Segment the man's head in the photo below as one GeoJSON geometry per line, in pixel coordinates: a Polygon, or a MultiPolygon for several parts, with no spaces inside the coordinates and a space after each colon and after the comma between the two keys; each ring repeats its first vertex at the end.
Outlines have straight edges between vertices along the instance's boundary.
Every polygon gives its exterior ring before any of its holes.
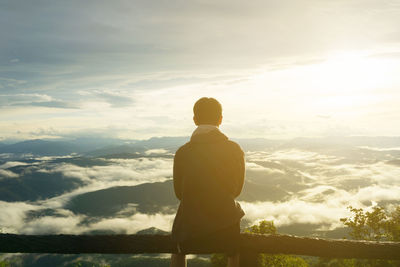
{"type": "Polygon", "coordinates": [[[193,119],[196,125],[207,124],[218,126],[221,124],[222,120],[222,107],[220,103],[215,99],[213,98],[203,97],[198,100],[195,104],[193,108],[194,115],[193,119]]]}

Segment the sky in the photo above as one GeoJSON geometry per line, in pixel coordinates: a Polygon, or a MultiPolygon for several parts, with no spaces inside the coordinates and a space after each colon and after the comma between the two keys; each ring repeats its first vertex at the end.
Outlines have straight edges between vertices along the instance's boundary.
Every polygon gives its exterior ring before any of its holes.
{"type": "Polygon", "coordinates": [[[223,105],[223,122],[221,129],[231,137],[291,138],[301,136],[334,136],[341,135],[400,136],[400,27],[400,5],[398,1],[378,0],[238,1],[183,1],[178,0],[160,1],[39,1],[0,0],[0,141],[45,138],[106,137],[129,139],[142,139],[154,136],[185,136],[193,132],[192,108],[195,101],[202,96],[216,97],[223,105]]]}

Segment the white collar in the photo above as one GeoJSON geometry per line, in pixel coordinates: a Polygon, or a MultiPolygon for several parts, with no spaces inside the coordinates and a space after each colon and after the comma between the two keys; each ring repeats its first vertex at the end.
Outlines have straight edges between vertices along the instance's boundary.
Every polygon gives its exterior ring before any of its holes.
{"type": "Polygon", "coordinates": [[[207,133],[208,132],[212,131],[216,129],[219,131],[219,127],[214,125],[204,124],[200,124],[202,125],[198,125],[198,127],[193,131],[192,136],[199,134],[207,133]]]}

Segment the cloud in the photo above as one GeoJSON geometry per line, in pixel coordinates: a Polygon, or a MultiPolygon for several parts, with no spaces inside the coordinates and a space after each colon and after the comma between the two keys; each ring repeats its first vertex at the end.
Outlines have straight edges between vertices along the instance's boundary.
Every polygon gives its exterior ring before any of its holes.
{"type": "Polygon", "coordinates": [[[72,214],[67,214],[64,216],[44,216],[36,218],[33,218],[26,222],[23,220],[24,216],[22,213],[5,211],[10,215],[14,224],[2,224],[3,228],[3,232],[25,234],[81,234],[93,231],[113,231],[114,233],[127,234],[133,234],[138,231],[154,227],[166,231],[171,231],[172,227],[172,224],[175,214],[171,214],[167,215],[163,214],[158,214],[150,215],[141,213],[137,213],[129,217],[121,218],[103,219],[94,223],[84,223],[89,219],[85,216],[72,214]]]}
{"type": "Polygon", "coordinates": [[[19,175],[11,171],[3,169],[0,169],[0,179],[5,178],[17,178],[19,175]]]}
{"type": "Polygon", "coordinates": [[[13,167],[20,166],[24,166],[29,165],[28,163],[16,161],[9,161],[5,163],[1,165],[0,164],[0,169],[7,169],[13,167]]]}
{"type": "Polygon", "coordinates": [[[332,118],[332,116],[330,115],[320,114],[318,114],[315,116],[321,119],[328,120],[332,118]]]}
{"type": "Polygon", "coordinates": [[[377,151],[400,151],[400,147],[376,147],[364,146],[360,146],[359,148],[368,150],[377,151]]]}
{"type": "Polygon", "coordinates": [[[49,169],[41,171],[48,172],[61,172],[66,177],[78,178],[87,182],[114,182],[121,181],[136,182],[154,181],[168,177],[171,177],[172,173],[172,159],[152,158],[141,158],[137,159],[112,159],[108,160],[110,165],[103,166],[83,167],[71,164],[58,164],[49,169]]]}
{"type": "Polygon", "coordinates": [[[132,186],[144,183],[158,182],[168,180],[172,175],[172,159],[158,158],[141,158],[137,159],[112,159],[104,161],[105,165],[101,166],[83,167],[67,163],[49,163],[45,160],[40,164],[30,168],[27,172],[32,172],[52,174],[61,174],[65,178],[79,179],[85,184],[73,190],[38,203],[52,209],[58,209],[63,208],[66,203],[74,196],[88,192],[99,190],[116,186],[132,186]]]}
{"type": "Polygon", "coordinates": [[[0,201],[0,211],[1,209],[0,218],[0,229],[5,233],[18,233],[20,229],[24,226],[25,213],[30,210],[36,210],[38,207],[34,205],[26,203],[18,202],[12,203],[0,201]]]}
{"type": "Polygon", "coordinates": [[[389,201],[399,201],[400,191],[400,187],[398,186],[391,186],[387,185],[383,186],[374,185],[369,187],[362,188],[355,194],[354,198],[360,200],[358,201],[367,202],[374,201],[372,202],[389,201]]]}
{"type": "Polygon", "coordinates": [[[317,183],[324,183],[328,185],[338,185],[355,180],[359,180],[358,186],[362,186],[366,183],[372,183],[370,182],[392,184],[399,172],[398,168],[390,164],[392,159],[396,157],[397,150],[389,149],[371,150],[371,153],[366,153],[364,148],[355,148],[346,146],[335,145],[335,147],[328,145],[316,145],[314,149],[311,145],[311,149],[319,152],[316,152],[304,149],[279,149],[269,152],[258,151],[245,153],[248,161],[248,169],[252,171],[256,169],[261,170],[260,165],[269,168],[281,170],[287,173],[291,172],[295,172],[312,179],[317,183]]]}
{"type": "Polygon", "coordinates": [[[267,174],[267,175],[276,174],[282,175],[285,174],[285,171],[281,169],[275,168],[270,168],[264,167],[260,165],[253,162],[246,162],[246,171],[250,173],[253,172],[259,172],[267,174]]]}
{"type": "Polygon", "coordinates": [[[400,187],[379,186],[374,185],[353,191],[338,190],[336,187],[326,186],[317,187],[302,191],[287,201],[269,202],[257,202],[255,203],[241,202],[242,207],[246,213],[245,218],[252,223],[265,219],[274,221],[278,227],[295,224],[327,224],[331,230],[342,225],[339,218],[348,217],[350,214],[347,209],[348,206],[360,207],[369,209],[374,205],[382,201],[400,201],[400,187]],[[331,192],[327,193],[328,189],[331,192]]]}
{"type": "MultiPolygon", "coordinates": [[[[271,148],[266,151],[255,151],[246,153],[247,179],[254,181],[258,184],[287,192],[284,199],[252,203],[241,201],[242,206],[246,213],[245,219],[253,223],[263,219],[274,220],[278,227],[299,224],[323,225],[330,230],[342,226],[339,219],[350,215],[346,207],[351,206],[369,209],[376,204],[400,203],[400,188],[398,181],[400,170],[396,165],[387,164],[387,150],[382,153],[366,153],[361,160],[359,152],[365,153],[364,149],[352,148],[350,153],[339,146],[335,146],[336,151],[331,148],[317,152],[298,148],[294,149],[271,148]]],[[[153,226],[169,232],[175,214],[146,214],[135,212],[135,205],[127,206],[113,218],[91,218],[73,213],[64,209],[65,205],[72,197],[87,192],[123,185],[135,185],[148,182],[164,181],[172,175],[172,158],[148,158],[130,159],[99,159],[98,165],[79,166],[64,162],[53,162],[51,158],[36,159],[41,161],[35,165],[27,167],[16,161],[5,162],[0,168],[0,172],[18,166],[27,172],[41,172],[51,174],[61,174],[64,179],[77,178],[85,182],[81,187],[48,199],[44,199],[29,203],[14,203],[0,202],[0,209],[5,211],[0,214],[0,226],[4,232],[37,233],[83,233],[95,230],[110,230],[120,233],[132,233],[153,226]],[[47,209],[54,211],[52,216],[48,215],[35,217],[28,217],[30,210],[45,210],[47,209]]]]}
{"type": "Polygon", "coordinates": [[[388,160],[394,157],[387,152],[396,153],[392,148],[382,153],[379,148],[378,153],[365,153],[365,148],[348,148],[338,145],[334,147],[325,146],[317,149],[321,152],[308,151],[303,149],[268,149],[271,151],[255,151],[246,153],[247,179],[273,187],[279,185],[279,189],[283,189],[291,192],[288,198],[267,202],[249,203],[241,202],[246,213],[246,219],[254,223],[259,220],[264,219],[274,220],[279,227],[294,224],[326,224],[330,230],[341,225],[338,219],[349,215],[346,208],[351,205],[356,207],[369,208],[377,203],[383,205],[387,203],[400,203],[400,188],[398,184],[398,178],[400,174],[400,169],[388,160]],[[275,169],[282,171],[285,175],[274,174],[269,171],[275,169]],[[284,183],[288,179],[288,184],[284,183]]]}
{"type": "Polygon", "coordinates": [[[41,107],[60,108],[78,108],[74,104],[63,101],[54,99],[50,96],[45,94],[20,94],[6,95],[2,94],[4,95],[0,95],[0,107],[15,106],[37,106],[41,107]]]}
{"type": "Polygon", "coordinates": [[[30,220],[29,222],[25,223],[23,228],[18,230],[23,234],[58,234],[62,233],[69,234],[76,234],[81,233],[82,230],[80,230],[79,224],[82,218],[79,216],[74,215],[67,217],[61,217],[47,216],[36,219],[30,220]]]}
{"type": "Polygon", "coordinates": [[[378,57],[389,58],[393,58],[400,57],[400,52],[398,51],[393,52],[379,53],[371,55],[370,57],[378,57]]]}
{"type": "MultiPolygon", "coordinates": [[[[53,100],[53,101],[35,102],[33,102],[27,105],[29,105],[42,107],[57,108],[75,109],[80,107],[76,105],[71,103],[58,100],[53,100]]],[[[24,105],[25,107],[25,104],[24,105]]]]}
{"type": "Polygon", "coordinates": [[[292,201],[273,203],[274,202],[251,203],[241,202],[241,204],[246,213],[244,219],[250,220],[253,224],[262,219],[273,220],[277,227],[298,223],[313,224],[330,224],[334,227],[339,225],[339,219],[348,215],[346,210],[346,206],[327,206],[327,203],[312,203],[296,200],[290,200],[292,201]]]}
{"type": "MultiPolygon", "coordinates": [[[[64,163],[52,163],[52,159],[45,159],[33,166],[26,167],[22,173],[60,173],[66,178],[79,178],[87,184],[75,190],[50,198],[29,203],[12,203],[0,201],[0,208],[2,212],[0,216],[0,228],[5,232],[27,234],[56,234],[61,233],[78,234],[96,230],[109,230],[121,233],[131,233],[151,227],[155,227],[170,232],[174,214],[156,214],[150,215],[138,213],[128,217],[123,217],[125,213],[121,211],[120,217],[111,219],[100,219],[90,223],[90,218],[82,215],[77,215],[68,210],[64,210],[64,205],[74,196],[87,192],[122,185],[135,185],[148,182],[163,181],[172,175],[172,159],[159,158],[141,158],[137,159],[117,159],[105,160],[109,165],[102,166],[82,167],[76,165],[64,163]],[[30,211],[40,211],[51,210],[53,215],[28,216],[30,211]]],[[[24,166],[18,162],[8,162],[2,165],[3,167],[24,166]]],[[[4,169],[0,169],[0,175],[6,174],[11,177],[12,172],[4,169]]]]}
{"type": "MultiPolygon", "coordinates": [[[[63,132],[82,129],[114,129],[122,135],[143,138],[153,135],[187,133],[192,125],[190,108],[197,97],[207,93],[225,101],[224,108],[227,130],[239,136],[280,136],[303,134],[311,136],[336,133],[352,134],[361,132],[387,134],[399,133],[399,129],[394,127],[398,111],[395,99],[398,82],[386,77],[398,77],[398,71],[382,77],[387,81],[371,97],[362,92],[361,97],[347,95],[348,90],[339,89],[336,82],[341,80],[346,88],[348,72],[341,75],[329,75],[338,72],[328,66],[328,75],[315,75],[330,55],[343,50],[365,50],[375,54],[389,50],[394,60],[398,51],[387,48],[389,43],[400,40],[396,30],[399,10],[397,6],[375,0],[363,5],[358,0],[349,4],[344,1],[278,1],[255,1],[250,4],[224,0],[217,3],[209,1],[169,1],[168,6],[162,0],[149,3],[138,1],[109,1],[86,2],[70,1],[55,4],[45,0],[37,4],[6,1],[0,11],[0,31],[4,40],[0,50],[0,84],[3,94],[31,94],[49,95],[51,99],[18,100],[14,105],[0,101],[0,106],[9,108],[8,119],[0,125],[10,138],[18,132],[34,132],[36,127],[53,127],[63,132]],[[383,90],[390,90],[391,105],[380,103],[372,114],[388,114],[371,120],[370,109],[383,90]],[[343,98],[330,95],[325,86],[334,87],[333,92],[342,91],[343,98]],[[364,99],[368,100],[359,111],[354,100],[364,99]],[[329,119],[322,119],[314,114],[335,114],[329,119]],[[43,108],[41,113],[32,114],[32,106],[43,108]],[[57,114],[49,113],[48,108],[65,110],[57,114]],[[352,116],[342,109],[342,104],[353,111],[352,116]],[[383,124],[371,130],[371,121],[383,124]],[[249,118],[248,114],[254,114],[254,118],[249,118]],[[368,113],[360,119],[361,113],[368,113]],[[9,64],[16,60],[19,64],[9,64]],[[389,34],[394,38],[387,40],[389,34]],[[322,84],[315,84],[320,79],[322,84]]],[[[363,74],[361,79],[369,86],[369,76],[363,74]]],[[[396,67],[399,62],[395,61],[384,65],[396,67]]],[[[371,80],[375,81],[376,75],[371,75],[371,80]]],[[[369,67],[375,64],[362,64],[369,67]]]]}
{"type": "Polygon", "coordinates": [[[105,230],[112,231],[119,233],[133,234],[141,230],[153,227],[166,231],[171,231],[173,220],[176,214],[154,214],[150,215],[136,212],[133,216],[108,219],[101,219],[91,223],[89,218],[83,215],[78,215],[74,214],[70,211],[60,208],[51,207],[48,201],[40,201],[33,204],[18,202],[12,203],[0,201],[0,207],[1,211],[0,218],[0,230],[4,233],[35,234],[80,234],[95,230],[105,230]],[[53,209],[54,213],[52,216],[46,216],[28,217],[28,213],[32,211],[40,212],[46,209],[53,209]]]}
{"type": "Polygon", "coordinates": [[[146,156],[147,155],[158,154],[165,154],[169,152],[168,150],[162,149],[152,149],[145,151],[146,156]]]}
{"type": "Polygon", "coordinates": [[[153,227],[166,231],[171,231],[172,227],[172,223],[175,216],[175,214],[171,214],[167,215],[163,214],[148,215],[148,214],[137,213],[132,216],[127,218],[117,218],[101,220],[101,221],[90,225],[89,228],[92,230],[112,230],[116,232],[129,234],[133,234],[141,230],[153,227]]]}
{"type": "MultiPolygon", "coordinates": [[[[367,46],[371,41],[365,39],[363,28],[360,28],[359,21],[363,21],[370,34],[381,42],[384,35],[390,33],[397,21],[396,8],[392,6],[392,11],[385,15],[380,12],[370,12],[367,6],[356,5],[361,12],[357,12],[342,1],[333,4],[319,1],[302,1],[294,3],[286,1],[276,3],[261,1],[255,1],[250,4],[234,3],[225,0],[217,3],[194,1],[183,3],[179,1],[172,1],[167,5],[161,1],[156,1],[152,4],[138,1],[129,2],[117,1],[112,5],[106,1],[79,3],[75,1],[68,3],[60,3],[49,6],[45,0],[39,5],[12,3],[4,4],[1,12],[4,22],[0,27],[5,39],[10,40],[5,46],[1,55],[8,62],[14,58],[31,64],[32,68],[45,66],[53,72],[61,65],[78,77],[98,73],[106,74],[125,71],[146,73],[145,70],[184,70],[195,67],[208,68],[212,66],[237,67],[264,64],[272,59],[313,53],[320,54],[335,47],[341,47],[341,41],[367,46]],[[42,18],[42,6],[46,6],[48,14],[47,18],[42,18]],[[30,26],[21,28],[17,22],[30,26]],[[371,21],[382,21],[378,25],[371,21]],[[278,24],[281,30],[276,31],[278,24]]],[[[371,1],[382,10],[386,10],[379,1],[371,1]]],[[[34,70],[18,69],[30,73],[34,70]]]]}
{"type": "Polygon", "coordinates": [[[86,97],[87,100],[92,101],[99,101],[108,103],[112,108],[119,108],[132,106],[134,104],[134,100],[133,99],[128,92],[124,92],[113,90],[94,90],[90,91],[80,91],[79,94],[85,97],[86,97]]]}
{"type": "Polygon", "coordinates": [[[310,150],[305,149],[301,149],[302,144],[298,145],[296,144],[290,145],[294,147],[298,146],[300,148],[278,149],[270,152],[262,151],[251,151],[246,154],[247,159],[250,161],[267,161],[272,162],[276,164],[280,164],[282,166],[289,162],[297,162],[302,165],[307,166],[314,166],[320,164],[326,164],[333,163],[337,162],[341,158],[334,155],[322,154],[326,151],[321,151],[317,152],[310,150]]]}
{"type": "Polygon", "coordinates": [[[3,95],[0,95],[1,98],[0,103],[2,106],[7,105],[18,105],[30,103],[41,102],[46,102],[51,100],[52,99],[50,96],[43,94],[19,94],[7,95],[1,94],[3,95]]]}
{"type": "Polygon", "coordinates": [[[292,3],[287,1],[276,3],[255,0],[252,4],[234,3],[225,0],[217,3],[196,1],[185,3],[178,1],[172,1],[166,6],[161,0],[151,4],[138,1],[129,2],[117,1],[112,5],[106,1],[100,1],[95,4],[73,2],[47,6],[48,16],[42,19],[41,6],[49,1],[45,1],[40,5],[22,5],[18,3],[9,3],[4,5],[2,15],[6,19],[2,31],[6,40],[11,40],[9,45],[4,48],[4,58],[16,57],[28,62],[73,64],[77,61],[82,64],[91,65],[96,69],[114,70],[116,63],[130,65],[132,69],[142,70],[151,65],[155,68],[176,68],[181,65],[184,69],[191,65],[222,64],[228,66],[234,62],[236,66],[254,61],[259,63],[275,57],[324,51],[334,46],[340,46],[340,41],[346,39],[357,44],[370,43],[363,35],[365,33],[358,23],[361,20],[365,22],[370,34],[382,42],[383,35],[390,33],[396,22],[396,8],[383,8],[379,1],[373,1],[376,7],[389,12],[369,12],[370,8],[365,5],[355,5],[367,19],[363,19],[361,15],[342,1],[331,3],[317,1],[292,3]],[[21,27],[14,20],[31,26],[27,28],[21,27]],[[16,35],[23,39],[22,43],[14,41],[16,35]],[[10,47],[18,47],[19,56],[10,47]],[[371,21],[382,21],[378,26],[371,21]],[[214,46],[209,45],[211,39],[214,46]],[[245,51],[246,56],[239,53],[245,51]],[[280,31],[276,30],[279,23],[280,31]],[[135,22],[129,19],[135,17],[135,22]],[[62,48],[63,54],[58,53],[62,48]],[[73,13],[75,19],[71,20],[73,13]],[[39,37],[37,32],[42,33],[39,37]]]}
{"type": "Polygon", "coordinates": [[[13,88],[21,86],[27,83],[27,81],[25,80],[12,78],[4,77],[0,77],[0,88],[13,88]]]}

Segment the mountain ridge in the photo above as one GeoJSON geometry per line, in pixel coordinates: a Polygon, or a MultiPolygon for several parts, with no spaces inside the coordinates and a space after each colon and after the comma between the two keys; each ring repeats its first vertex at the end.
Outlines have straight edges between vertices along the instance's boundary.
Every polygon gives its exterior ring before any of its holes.
{"type": "MultiPolygon", "coordinates": [[[[79,138],[71,140],[53,140],[33,139],[9,144],[2,142],[0,144],[0,154],[7,153],[19,155],[28,154],[32,154],[36,156],[65,156],[75,154],[97,157],[115,154],[134,153],[142,153],[152,149],[163,149],[173,153],[182,145],[191,139],[189,136],[165,136],[163,137],[154,137],[143,140],[133,140],[111,139],[104,138],[97,140],[93,140],[89,138],[79,138]]],[[[384,148],[400,147],[400,137],[396,136],[347,136],[343,137],[334,136],[330,137],[318,137],[314,138],[308,137],[301,137],[289,139],[248,138],[232,138],[232,140],[238,142],[245,151],[254,150],[277,149],[303,148],[308,149],[326,149],[330,147],[334,148],[339,145],[344,147],[355,146],[375,147],[384,148]]]]}

